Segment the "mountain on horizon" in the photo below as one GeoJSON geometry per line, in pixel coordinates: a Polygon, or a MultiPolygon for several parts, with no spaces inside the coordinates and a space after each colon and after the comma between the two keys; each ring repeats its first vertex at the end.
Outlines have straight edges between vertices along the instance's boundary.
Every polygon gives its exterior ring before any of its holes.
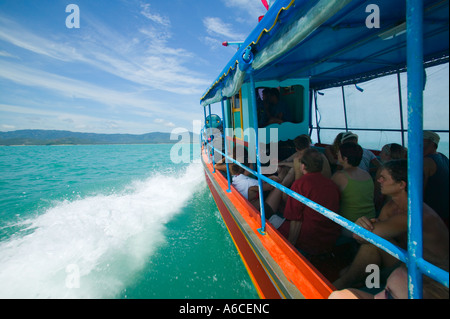
{"type": "MultiPolygon", "coordinates": [[[[132,134],[110,134],[84,133],[56,130],[37,130],[32,129],[28,130],[19,130],[7,132],[0,132],[0,145],[6,146],[23,145],[88,145],[92,144],[96,145],[103,144],[175,144],[181,141],[181,136],[176,136],[177,140],[170,139],[171,135],[170,133],[155,132],[138,135],[132,134]]],[[[193,143],[198,143],[198,135],[186,131],[189,137],[183,135],[183,140],[193,143]]]]}

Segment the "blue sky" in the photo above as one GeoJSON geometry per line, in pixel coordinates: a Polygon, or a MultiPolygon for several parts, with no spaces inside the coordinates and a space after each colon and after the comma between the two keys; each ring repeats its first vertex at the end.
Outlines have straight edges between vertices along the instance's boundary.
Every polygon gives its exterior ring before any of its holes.
{"type": "Polygon", "coordinates": [[[192,130],[192,121],[201,119],[203,113],[198,100],[234,54],[237,48],[221,46],[222,41],[244,40],[257,23],[259,15],[264,14],[265,9],[260,0],[66,0],[0,0],[0,131],[9,131],[22,129],[44,129],[67,130],[80,132],[141,134],[154,131],[169,132],[178,126],[192,130]],[[80,11],[80,28],[66,28],[66,19],[71,13],[65,13],[68,4],[76,4],[80,11]]]}

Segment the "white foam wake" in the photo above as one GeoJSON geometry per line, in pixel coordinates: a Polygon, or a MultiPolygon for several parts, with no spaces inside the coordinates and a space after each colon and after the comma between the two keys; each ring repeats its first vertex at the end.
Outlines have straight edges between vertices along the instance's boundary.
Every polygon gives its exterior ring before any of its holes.
{"type": "Polygon", "coordinates": [[[154,176],[143,182],[136,182],[126,191],[119,194],[94,196],[74,201],[64,201],[33,219],[26,221],[32,231],[26,236],[14,238],[0,244],[0,298],[113,298],[132,280],[134,275],[145,266],[149,257],[165,240],[164,234],[165,224],[181,211],[183,207],[204,181],[201,165],[192,163],[181,176],[154,176]]]}

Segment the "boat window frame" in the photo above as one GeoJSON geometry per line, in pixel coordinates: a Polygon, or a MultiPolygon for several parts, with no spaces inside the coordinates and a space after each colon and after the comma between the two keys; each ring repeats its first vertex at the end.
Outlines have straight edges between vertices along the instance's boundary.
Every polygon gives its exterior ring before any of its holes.
{"type": "Polygon", "coordinates": [[[243,117],[242,96],[242,90],[239,90],[239,92],[231,98],[229,99],[228,100],[230,104],[231,114],[231,122],[234,134],[234,138],[235,138],[242,141],[244,140],[244,128],[243,117]],[[236,113],[240,112],[239,113],[240,127],[236,126],[236,120],[235,122],[236,113]],[[240,101],[239,102],[239,107],[236,106],[236,100],[240,101]],[[237,132],[239,132],[240,136],[237,135],[237,132]]]}

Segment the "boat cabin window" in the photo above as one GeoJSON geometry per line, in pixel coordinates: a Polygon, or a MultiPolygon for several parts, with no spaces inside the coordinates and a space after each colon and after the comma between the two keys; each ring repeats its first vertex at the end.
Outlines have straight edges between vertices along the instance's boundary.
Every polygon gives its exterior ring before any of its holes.
{"type": "Polygon", "coordinates": [[[240,92],[237,94],[229,100],[231,105],[231,116],[232,126],[234,130],[235,134],[235,138],[243,140],[243,128],[242,107],[242,103],[241,92],[240,92]]]}
{"type": "MultiPolygon", "coordinates": [[[[312,117],[314,128],[311,135],[318,143],[332,144],[337,135],[346,130],[355,132],[359,137],[359,141],[365,148],[379,150],[386,144],[395,143],[407,146],[407,131],[408,127],[407,118],[408,97],[407,92],[407,73],[401,73],[386,76],[355,85],[347,85],[342,88],[333,88],[317,92],[314,102],[312,117]]],[[[438,151],[449,157],[449,135],[448,131],[449,115],[449,95],[448,90],[441,90],[449,83],[449,64],[434,66],[426,69],[426,83],[424,94],[423,129],[439,132],[441,139],[438,151]]]]}
{"type": "Polygon", "coordinates": [[[300,85],[294,85],[292,86],[275,88],[265,87],[256,88],[257,93],[258,119],[259,127],[265,127],[272,124],[281,124],[285,122],[300,123],[304,121],[304,87],[300,85]]]}

